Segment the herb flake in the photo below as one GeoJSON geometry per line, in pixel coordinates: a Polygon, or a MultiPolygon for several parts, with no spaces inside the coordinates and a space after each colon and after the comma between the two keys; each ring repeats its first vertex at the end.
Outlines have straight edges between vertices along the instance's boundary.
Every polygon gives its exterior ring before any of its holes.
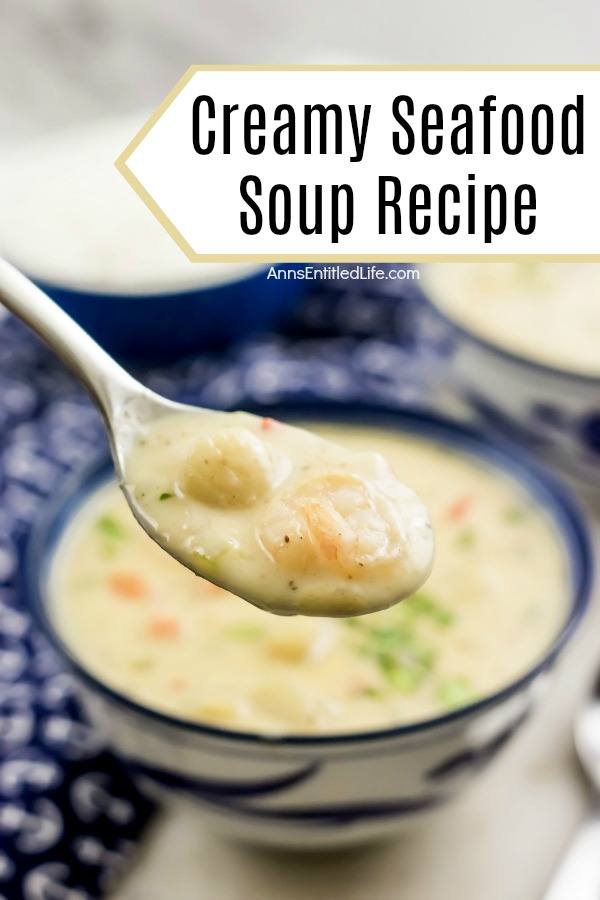
{"type": "Polygon", "coordinates": [[[116,519],[109,515],[102,515],[96,522],[96,526],[101,533],[106,537],[117,539],[122,539],[126,537],[126,531],[116,519]]]}

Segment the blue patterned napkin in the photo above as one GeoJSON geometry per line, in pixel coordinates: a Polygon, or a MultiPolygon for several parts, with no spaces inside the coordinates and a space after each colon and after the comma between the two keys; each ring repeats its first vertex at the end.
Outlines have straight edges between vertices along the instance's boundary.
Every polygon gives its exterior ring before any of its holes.
{"type": "MultiPolygon", "coordinates": [[[[15,320],[6,317],[0,325],[0,900],[85,900],[105,895],[125,868],[153,813],[153,804],[138,791],[125,770],[105,747],[101,737],[83,717],[70,678],[21,608],[18,581],[20,557],[30,528],[45,500],[65,473],[100,451],[106,442],[98,415],[71,379],[42,346],[15,320]]],[[[288,334],[263,336],[218,358],[208,355],[166,368],[136,373],[153,388],[167,395],[219,407],[237,407],[247,401],[272,402],[285,397],[323,396],[337,399],[366,398],[399,405],[421,399],[434,372],[435,349],[418,337],[411,289],[355,283],[349,291],[345,285],[326,286],[310,295],[288,334]]]]}

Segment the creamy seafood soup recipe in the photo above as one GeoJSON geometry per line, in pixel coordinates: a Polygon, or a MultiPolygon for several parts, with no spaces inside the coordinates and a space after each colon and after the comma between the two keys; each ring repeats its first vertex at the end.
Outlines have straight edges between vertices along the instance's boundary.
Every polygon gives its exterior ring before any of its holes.
{"type": "Polygon", "coordinates": [[[436,558],[426,588],[393,608],[357,618],[333,619],[273,616],[200,579],[163,552],[137,525],[116,485],[103,486],[85,504],[64,535],[51,571],[51,613],[61,635],[80,662],[101,680],[147,706],[192,721],[259,733],[319,734],[374,729],[421,720],[488,694],[523,673],[547,649],[566,617],[569,579],[566,555],[549,519],[514,480],[467,456],[428,441],[373,429],[317,425],[313,429],[353,449],[379,449],[398,473],[416,488],[430,510],[437,537],[436,558]]]}

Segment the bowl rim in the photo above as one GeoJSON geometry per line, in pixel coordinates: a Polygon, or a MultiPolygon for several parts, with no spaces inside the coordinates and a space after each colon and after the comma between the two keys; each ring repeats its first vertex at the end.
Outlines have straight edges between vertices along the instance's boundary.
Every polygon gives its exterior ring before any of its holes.
{"type": "Polygon", "coordinates": [[[223,264],[223,270],[232,274],[229,265],[237,267],[235,277],[221,277],[202,282],[188,282],[170,287],[166,285],[158,289],[142,288],[138,289],[106,288],[102,290],[54,280],[28,270],[27,275],[35,284],[48,293],[55,291],[71,296],[79,296],[83,299],[101,300],[106,298],[113,300],[135,301],[169,299],[182,299],[189,296],[204,295],[214,291],[224,290],[243,285],[266,274],[270,269],[269,263],[243,263],[223,264]]]}
{"type": "Polygon", "coordinates": [[[266,748],[288,747],[323,748],[381,741],[419,734],[445,726],[494,706],[520,692],[551,665],[572,636],[588,608],[593,580],[593,557],[591,539],[585,518],[571,492],[512,445],[502,441],[492,441],[470,426],[416,407],[401,409],[383,405],[318,399],[314,400],[245,405],[249,411],[287,420],[324,421],[331,423],[352,423],[367,427],[388,427],[449,446],[502,471],[542,505],[555,527],[565,550],[570,571],[571,600],[564,622],[550,645],[526,671],[499,689],[470,704],[430,718],[379,729],[318,735],[302,734],[272,734],[227,729],[178,717],[143,704],[105,683],[86,668],[62,639],[52,622],[44,596],[50,564],[65,523],[71,520],[71,514],[110,474],[113,466],[107,453],[98,456],[84,467],[70,473],[34,525],[27,541],[22,569],[22,598],[35,623],[66,665],[89,687],[132,712],[162,725],[196,735],[266,748]]]}
{"type": "Polygon", "coordinates": [[[507,349],[489,339],[478,334],[451,316],[437,304],[434,298],[435,291],[430,291],[426,277],[423,284],[419,283],[419,297],[425,306],[456,333],[497,356],[526,368],[531,368],[548,376],[567,378],[579,383],[600,388],[600,375],[589,375],[539,361],[507,349]]]}

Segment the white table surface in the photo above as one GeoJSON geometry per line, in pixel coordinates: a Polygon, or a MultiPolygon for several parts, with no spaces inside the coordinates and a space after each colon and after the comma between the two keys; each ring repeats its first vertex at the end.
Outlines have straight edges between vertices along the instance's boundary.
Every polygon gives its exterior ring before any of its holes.
{"type": "Polygon", "coordinates": [[[217,0],[34,0],[0,0],[0,143],[74,121],[158,104],[190,63],[392,62],[409,64],[480,63],[598,63],[598,34],[600,30],[600,4],[595,0],[504,0],[501,4],[468,0],[416,0],[410,4],[401,0],[301,0],[217,0]]]}
{"type": "MultiPolygon", "coordinates": [[[[410,4],[388,0],[368,4],[355,0],[305,0],[298,4],[266,0],[175,0],[2,0],[0,38],[0,147],[66,124],[158,103],[191,62],[253,62],[350,61],[421,63],[597,63],[600,4],[594,0],[505,0],[501,6],[462,0],[424,0],[410,4]]],[[[574,828],[585,813],[589,798],[576,766],[569,732],[573,714],[600,659],[600,597],[599,593],[583,629],[557,671],[553,688],[542,708],[466,796],[399,841],[349,855],[300,857],[254,851],[221,841],[206,830],[195,811],[183,806],[162,816],[113,900],[328,900],[333,895],[355,900],[538,900],[574,828]]]]}

